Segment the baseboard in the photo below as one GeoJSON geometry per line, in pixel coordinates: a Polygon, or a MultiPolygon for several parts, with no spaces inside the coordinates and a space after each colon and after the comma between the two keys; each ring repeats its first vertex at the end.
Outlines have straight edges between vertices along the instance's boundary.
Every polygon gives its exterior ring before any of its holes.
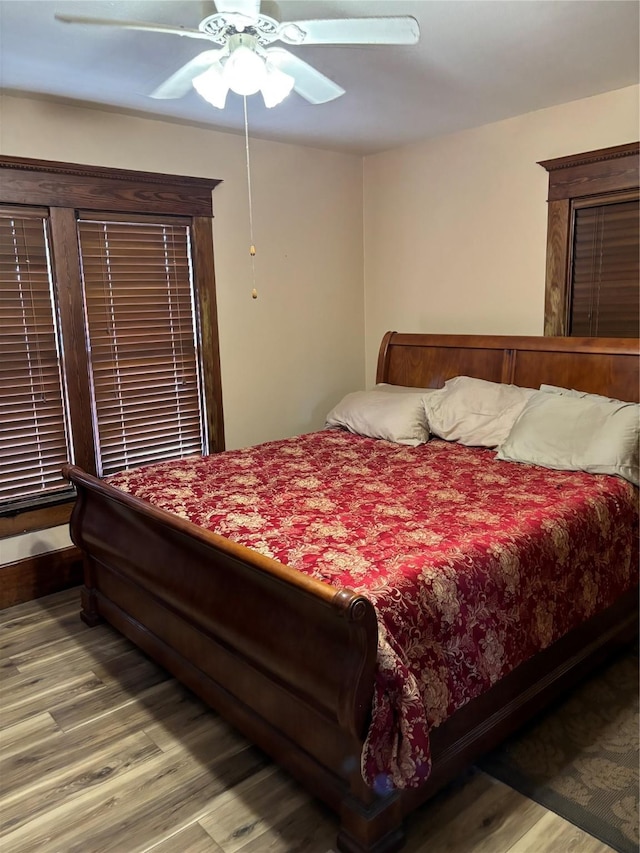
{"type": "Polygon", "coordinates": [[[0,566],[0,609],[2,609],[77,585],[82,582],[82,564],[80,551],[74,546],[26,558],[0,566]]]}

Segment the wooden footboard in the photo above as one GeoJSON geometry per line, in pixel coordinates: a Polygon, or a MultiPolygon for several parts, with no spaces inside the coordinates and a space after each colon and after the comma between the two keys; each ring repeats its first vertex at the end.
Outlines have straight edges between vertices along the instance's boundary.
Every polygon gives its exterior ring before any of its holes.
{"type": "Polygon", "coordinates": [[[360,754],[370,715],[377,644],[377,623],[372,604],[360,595],[324,584],[120,491],[73,466],[66,466],[63,474],[77,486],[77,501],[71,520],[71,538],[84,553],[85,583],[82,593],[82,617],[90,626],[104,618],[192,689],[338,812],[347,794],[361,799],[360,754]]]}

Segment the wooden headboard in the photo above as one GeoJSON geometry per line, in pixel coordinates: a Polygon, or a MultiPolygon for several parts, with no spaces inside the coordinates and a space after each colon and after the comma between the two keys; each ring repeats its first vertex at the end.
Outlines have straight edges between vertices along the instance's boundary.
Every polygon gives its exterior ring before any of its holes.
{"type": "Polygon", "coordinates": [[[465,375],[497,382],[510,383],[524,387],[537,388],[544,383],[610,396],[622,400],[636,402],[640,400],[639,339],[462,335],[436,335],[387,332],[382,341],[378,359],[376,381],[423,388],[439,388],[448,379],[458,375],[465,375]]]}

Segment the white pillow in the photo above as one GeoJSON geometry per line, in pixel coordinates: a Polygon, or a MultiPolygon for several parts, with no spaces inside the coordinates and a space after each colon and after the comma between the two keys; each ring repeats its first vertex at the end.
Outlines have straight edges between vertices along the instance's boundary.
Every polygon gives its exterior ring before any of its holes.
{"type": "Polygon", "coordinates": [[[540,390],[549,393],[576,398],[584,398],[602,402],[625,402],[609,397],[590,393],[573,389],[568,389],[563,387],[543,384],[540,386],[540,390]]]}
{"type": "Polygon", "coordinates": [[[342,428],[367,437],[382,439],[404,445],[415,446],[425,443],[429,438],[426,416],[422,394],[417,393],[392,394],[385,391],[373,390],[354,392],[347,395],[327,414],[325,428],[342,428]]]}
{"type": "Polygon", "coordinates": [[[447,380],[443,389],[433,392],[425,401],[428,423],[431,433],[450,441],[456,441],[464,445],[494,447],[500,444],[508,435],[516,419],[535,390],[463,376],[447,380]]]}
{"type": "Polygon", "coordinates": [[[497,455],[498,459],[528,463],[561,470],[580,470],[592,473],[616,474],[636,484],[639,478],[640,404],[595,399],[598,395],[576,397],[540,391],[529,400],[506,440],[501,446],[497,455]]]}
{"type": "Polygon", "coordinates": [[[439,389],[427,388],[420,388],[409,386],[396,385],[388,383],[376,383],[375,390],[397,393],[420,393],[424,396],[430,394],[439,389]]]}

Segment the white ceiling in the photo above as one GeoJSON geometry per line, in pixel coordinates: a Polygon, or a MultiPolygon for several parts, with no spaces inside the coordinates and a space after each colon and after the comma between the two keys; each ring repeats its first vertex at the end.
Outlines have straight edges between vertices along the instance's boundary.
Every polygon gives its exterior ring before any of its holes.
{"type": "MultiPolygon", "coordinates": [[[[635,0],[353,0],[279,0],[279,20],[412,14],[421,24],[421,40],[416,46],[309,46],[289,49],[346,88],[346,94],[331,103],[313,106],[294,93],[280,105],[267,111],[259,94],[247,99],[251,135],[366,154],[639,83],[639,2],[635,0]]],[[[180,100],[159,101],[147,95],[176,69],[207,47],[205,42],[162,34],[64,24],[54,20],[54,13],[148,21],[195,28],[208,10],[195,0],[0,0],[0,87],[7,91],[70,100],[234,131],[244,129],[242,99],[231,92],[223,112],[207,104],[193,91],[180,100]]],[[[263,3],[262,11],[275,17],[273,4],[263,3]]]]}

